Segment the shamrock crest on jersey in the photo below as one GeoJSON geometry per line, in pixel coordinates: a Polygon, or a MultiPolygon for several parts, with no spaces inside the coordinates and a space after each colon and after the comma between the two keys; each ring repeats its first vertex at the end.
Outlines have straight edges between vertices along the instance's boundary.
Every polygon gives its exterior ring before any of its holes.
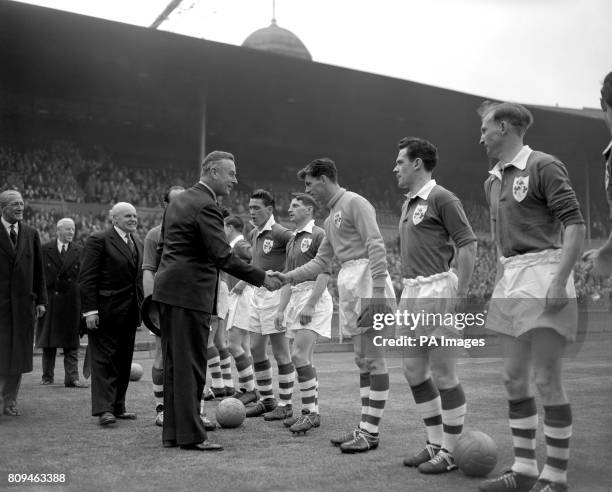
{"type": "Polygon", "coordinates": [[[333,220],[335,227],[339,229],[341,225],[342,221],[342,213],[343,212],[339,211],[333,214],[333,220]]]}
{"type": "Polygon", "coordinates": [[[427,204],[418,204],[413,213],[412,220],[414,225],[418,225],[423,219],[428,208],[427,204]]]}
{"type": "Polygon", "coordinates": [[[513,196],[517,202],[521,202],[526,196],[528,191],[529,176],[515,176],[512,190],[513,196]]]}
{"type": "Polygon", "coordinates": [[[271,251],[273,247],[273,240],[271,239],[264,239],[263,246],[262,244],[262,249],[265,254],[269,254],[271,251]]]}
{"type": "Polygon", "coordinates": [[[301,242],[300,247],[302,253],[306,253],[310,247],[312,243],[312,239],[310,238],[303,238],[301,242]]]}

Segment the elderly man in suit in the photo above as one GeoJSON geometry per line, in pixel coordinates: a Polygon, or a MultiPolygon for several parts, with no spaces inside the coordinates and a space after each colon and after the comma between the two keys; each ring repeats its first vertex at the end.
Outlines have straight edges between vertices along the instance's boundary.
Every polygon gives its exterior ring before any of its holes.
{"type": "Polygon", "coordinates": [[[126,411],[125,397],[129,382],[136,330],[140,322],[140,307],[143,298],[142,283],[142,246],[134,236],[137,225],[137,211],[130,203],[118,202],[111,210],[112,227],[105,231],[93,234],[88,238],[83,251],[79,281],[83,314],[87,326],[91,361],[91,372],[92,416],[99,416],[99,424],[105,426],[115,423],[117,419],[136,419],[136,414],[126,411]]]}
{"type": "Polygon", "coordinates": [[[200,181],[176,197],[167,207],[163,221],[160,245],[162,256],[155,280],[153,300],[159,303],[162,344],[164,356],[164,401],[163,446],[189,450],[206,451],[222,449],[220,445],[206,441],[206,432],[198,411],[206,377],[206,349],[212,315],[216,314],[216,295],[220,269],[256,286],[278,287],[278,281],[270,281],[265,272],[242,261],[233,253],[225,237],[222,211],[217,202],[217,197],[228,195],[237,181],[233,154],[215,151],[206,156],[202,163],[200,181]]]}
{"type": "Polygon", "coordinates": [[[5,415],[14,416],[21,415],[17,405],[17,398],[23,373],[31,372],[33,364],[33,343],[35,319],[44,316],[47,301],[44,278],[42,254],[40,240],[37,231],[23,223],[24,202],[20,193],[12,189],[0,193],[1,226],[0,231],[0,409],[5,415]]]}
{"type": "Polygon", "coordinates": [[[47,294],[49,302],[47,314],[37,322],[36,346],[43,349],[42,364],[42,385],[51,385],[54,381],[54,372],[57,348],[63,348],[65,376],[63,384],[67,387],[88,388],[87,384],[79,381],[78,364],[79,334],[81,315],[81,304],[78,279],[82,246],[73,243],[75,232],[75,222],[70,218],[61,218],[56,225],[57,237],[43,246],[43,260],[47,294]]]}

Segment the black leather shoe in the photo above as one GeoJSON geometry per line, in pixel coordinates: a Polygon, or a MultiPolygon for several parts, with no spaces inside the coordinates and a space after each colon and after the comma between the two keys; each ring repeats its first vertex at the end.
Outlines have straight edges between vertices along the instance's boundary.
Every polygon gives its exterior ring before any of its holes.
{"type": "Polygon", "coordinates": [[[116,419],[129,420],[134,420],[138,417],[137,416],[135,413],[129,412],[124,412],[119,414],[115,414],[116,419]]]}
{"type": "Polygon", "coordinates": [[[107,426],[107,425],[116,423],[116,419],[114,415],[109,412],[105,412],[99,416],[99,425],[103,426],[107,426]]]}
{"type": "Polygon", "coordinates": [[[53,381],[51,380],[43,380],[39,383],[42,385],[49,385],[53,384],[53,381]]]}
{"type": "Polygon", "coordinates": [[[259,416],[272,411],[276,408],[277,404],[276,400],[273,398],[269,398],[267,399],[261,400],[256,403],[252,406],[246,408],[246,417],[250,418],[259,416]]]}
{"type": "Polygon", "coordinates": [[[164,440],[163,443],[163,447],[166,448],[170,448],[177,447],[178,445],[176,441],[177,440],[164,440]]]}
{"type": "Polygon", "coordinates": [[[212,443],[208,441],[203,441],[205,442],[186,445],[180,445],[180,449],[184,450],[203,451],[222,451],[223,447],[219,444],[215,443],[212,443]]]}

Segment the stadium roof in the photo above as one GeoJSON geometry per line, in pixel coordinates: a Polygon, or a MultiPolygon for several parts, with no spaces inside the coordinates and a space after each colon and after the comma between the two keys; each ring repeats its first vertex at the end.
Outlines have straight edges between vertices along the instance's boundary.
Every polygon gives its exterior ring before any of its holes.
{"type": "MultiPolygon", "coordinates": [[[[285,173],[293,179],[294,172],[315,157],[330,156],[336,161],[342,182],[368,180],[384,193],[399,194],[392,171],[397,153],[396,142],[405,135],[418,135],[437,144],[441,159],[434,176],[460,196],[482,201],[481,185],[489,165],[479,142],[480,120],[475,110],[484,98],[454,91],[257,50],[247,49],[20,3],[0,0],[0,55],[3,71],[0,81],[0,142],[30,142],[41,136],[66,135],[94,144],[112,146],[117,154],[135,161],[188,163],[197,166],[202,150],[225,149],[237,155],[241,176],[275,179],[285,173]]],[[[596,118],[533,106],[535,121],[526,140],[533,147],[554,153],[566,163],[579,194],[584,194],[585,179],[598,191],[602,182],[601,148],[610,140],[604,124],[596,118]]]]}

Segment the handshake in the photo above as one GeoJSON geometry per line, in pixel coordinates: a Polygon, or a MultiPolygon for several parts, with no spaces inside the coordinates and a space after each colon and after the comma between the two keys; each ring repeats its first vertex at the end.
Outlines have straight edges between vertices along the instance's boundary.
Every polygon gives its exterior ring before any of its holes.
{"type": "Polygon", "coordinates": [[[265,277],[263,286],[270,291],[274,291],[279,289],[286,285],[291,283],[291,280],[286,273],[277,272],[271,271],[266,271],[266,275],[265,277]]]}

